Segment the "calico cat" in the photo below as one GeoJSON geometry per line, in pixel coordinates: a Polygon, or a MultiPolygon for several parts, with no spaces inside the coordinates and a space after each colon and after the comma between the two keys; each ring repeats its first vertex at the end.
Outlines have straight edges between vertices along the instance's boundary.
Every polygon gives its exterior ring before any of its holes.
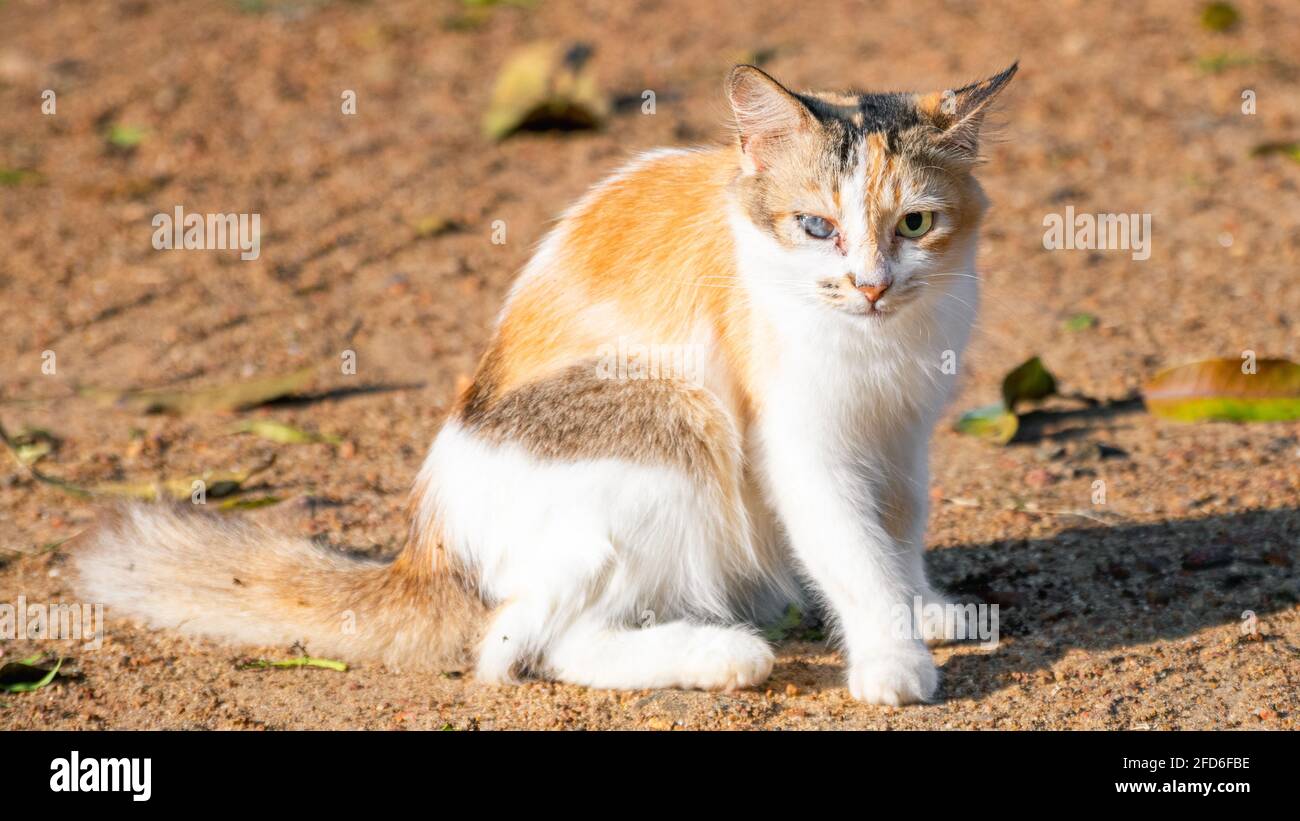
{"type": "Polygon", "coordinates": [[[941,364],[964,350],[976,312],[976,234],[987,202],[973,175],[986,109],[1017,71],[1015,65],[988,80],[934,94],[793,93],[751,65],[736,67],[725,83],[738,133],[730,146],[646,153],[599,184],[566,213],[514,284],[472,384],[461,394],[414,481],[409,542],[392,564],[364,562],[236,520],[153,506],[128,507],[87,536],[75,557],[84,594],[159,625],[251,644],[303,643],[311,652],[428,670],[473,664],[480,681],[502,683],[530,674],[600,688],[736,688],[760,684],[773,668],[773,651],[752,626],[797,601],[822,606],[843,648],[851,695],[871,703],[898,704],[931,699],[939,673],[922,639],[898,631],[891,616],[901,604],[944,601],[926,579],[922,557],[928,493],[928,440],[953,383],[941,364]],[[694,351],[691,379],[671,367],[607,366],[613,346],[636,361],[654,345],[694,351]]]}

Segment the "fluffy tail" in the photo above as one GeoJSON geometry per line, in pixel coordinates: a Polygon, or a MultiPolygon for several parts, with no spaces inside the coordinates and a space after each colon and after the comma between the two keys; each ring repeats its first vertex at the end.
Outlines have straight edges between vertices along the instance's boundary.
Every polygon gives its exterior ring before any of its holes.
{"type": "Polygon", "coordinates": [[[286,645],[299,642],[313,655],[353,661],[371,660],[406,669],[447,670],[465,667],[485,619],[485,609],[475,592],[454,572],[435,568],[433,557],[415,540],[391,563],[354,558],[304,539],[281,536],[259,525],[220,515],[161,505],[132,504],[90,532],[72,554],[83,596],[142,619],[151,625],[248,645],[286,645]]]}

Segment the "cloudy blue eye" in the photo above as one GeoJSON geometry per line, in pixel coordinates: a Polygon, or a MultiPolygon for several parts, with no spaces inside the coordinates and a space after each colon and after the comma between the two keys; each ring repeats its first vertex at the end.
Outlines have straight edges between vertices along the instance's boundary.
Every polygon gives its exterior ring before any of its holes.
{"type": "Polygon", "coordinates": [[[836,229],[830,221],[820,216],[808,215],[799,215],[798,220],[800,225],[809,236],[818,239],[827,239],[836,235],[836,229]]]}

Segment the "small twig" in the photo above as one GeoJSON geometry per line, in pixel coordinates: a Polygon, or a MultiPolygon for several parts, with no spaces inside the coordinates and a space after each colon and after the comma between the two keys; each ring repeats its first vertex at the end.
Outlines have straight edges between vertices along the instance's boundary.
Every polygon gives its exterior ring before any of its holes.
{"type": "MultiPolygon", "coordinates": [[[[1005,505],[997,509],[1013,512],[1018,512],[1038,515],[1071,516],[1088,519],[1109,526],[1113,526],[1114,521],[1098,514],[1082,509],[1048,509],[1040,508],[1031,503],[1023,505],[1005,505]]],[[[943,501],[957,507],[976,509],[992,509],[975,499],[955,497],[944,497],[943,501]]],[[[1123,519],[1119,514],[1110,514],[1116,518],[1123,519]]]]}

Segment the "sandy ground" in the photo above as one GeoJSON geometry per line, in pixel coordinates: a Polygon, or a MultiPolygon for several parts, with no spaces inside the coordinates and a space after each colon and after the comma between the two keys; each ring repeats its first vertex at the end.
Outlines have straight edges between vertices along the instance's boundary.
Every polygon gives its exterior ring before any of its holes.
{"type": "MultiPolygon", "coordinates": [[[[44,427],[62,442],[38,467],[73,482],[142,481],[245,467],[277,454],[255,491],[285,499],[253,514],[345,547],[383,555],[400,547],[404,493],[458,383],[473,367],[505,289],[555,214],[633,151],[721,138],[725,111],[719,84],[732,61],[757,58],[791,85],[940,89],[1022,60],[982,176],[994,204],[981,256],[987,295],[955,411],[994,401],[1005,370],[1039,353],[1067,390],[1121,401],[1162,365],[1247,351],[1300,359],[1300,212],[1295,208],[1300,166],[1283,156],[1250,156],[1258,143],[1298,139],[1300,7],[1241,0],[1242,25],[1226,35],[1202,29],[1195,4],[901,2],[833,4],[547,2],[468,15],[458,2],[111,2],[65,5],[13,0],[0,6],[0,165],[5,171],[0,238],[0,419],[9,431],[44,427]],[[603,131],[527,135],[494,145],[478,132],[494,71],[515,47],[541,37],[592,43],[603,88],[631,99],[655,89],[657,113],[621,106],[603,131]],[[148,415],[97,403],[76,388],[201,387],[275,374],[323,362],[306,397],[241,414],[148,415]],[[261,258],[242,262],[234,252],[155,252],[150,217],[181,204],[188,210],[261,213],[261,258]],[[1147,262],[1123,252],[1044,251],[1042,218],[1069,205],[1079,211],[1152,213],[1154,243],[1147,262]],[[249,418],[268,418],[341,437],[342,444],[279,445],[229,430],[249,418]],[[123,125],[144,130],[134,149],[110,148],[104,132],[123,125]],[[1063,322],[1078,311],[1097,315],[1096,327],[1071,332],[1063,322]],[[357,374],[339,374],[340,351],[357,351],[357,374]],[[41,114],[41,90],[57,90],[57,114],[41,114]],[[357,91],[357,115],[341,115],[340,94],[357,91]],[[1242,89],[1257,92],[1257,114],[1241,113],[1242,89]],[[508,226],[505,245],[489,241],[495,219],[508,226]],[[42,374],[42,351],[56,352],[57,373],[42,374]]],[[[1299,424],[1181,425],[1153,420],[1131,404],[1073,411],[1063,402],[1004,450],[942,429],[936,438],[929,566],[943,586],[1001,607],[1001,645],[941,648],[942,701],[898,710],[851,702],[837,652],[822,642],[783,642],[770,684],[746,693],[600,692],[542,682],[500,690],[463,678],[377,670],[238,670],[239,656],[289,657],[291,648],[238,650],[146,631],[110,616],[100,650],[67,643],[0,641],[4,662],[42,650],[68,657],[68,676],[37,692],[0,696],[0,728],[1294,728],[1300,715],[1299,424]],[[1242,635],[1242,611],[1256,613],[1258,633],[1242,635]],[[1106,482],[1106,504],[1092,504],[1095,481],[1106,482]]],[[[0,602],[71,600],[62,542],[87,526],[93,508],[29,477],[8,460],[0,471],[0,602]]]]}

